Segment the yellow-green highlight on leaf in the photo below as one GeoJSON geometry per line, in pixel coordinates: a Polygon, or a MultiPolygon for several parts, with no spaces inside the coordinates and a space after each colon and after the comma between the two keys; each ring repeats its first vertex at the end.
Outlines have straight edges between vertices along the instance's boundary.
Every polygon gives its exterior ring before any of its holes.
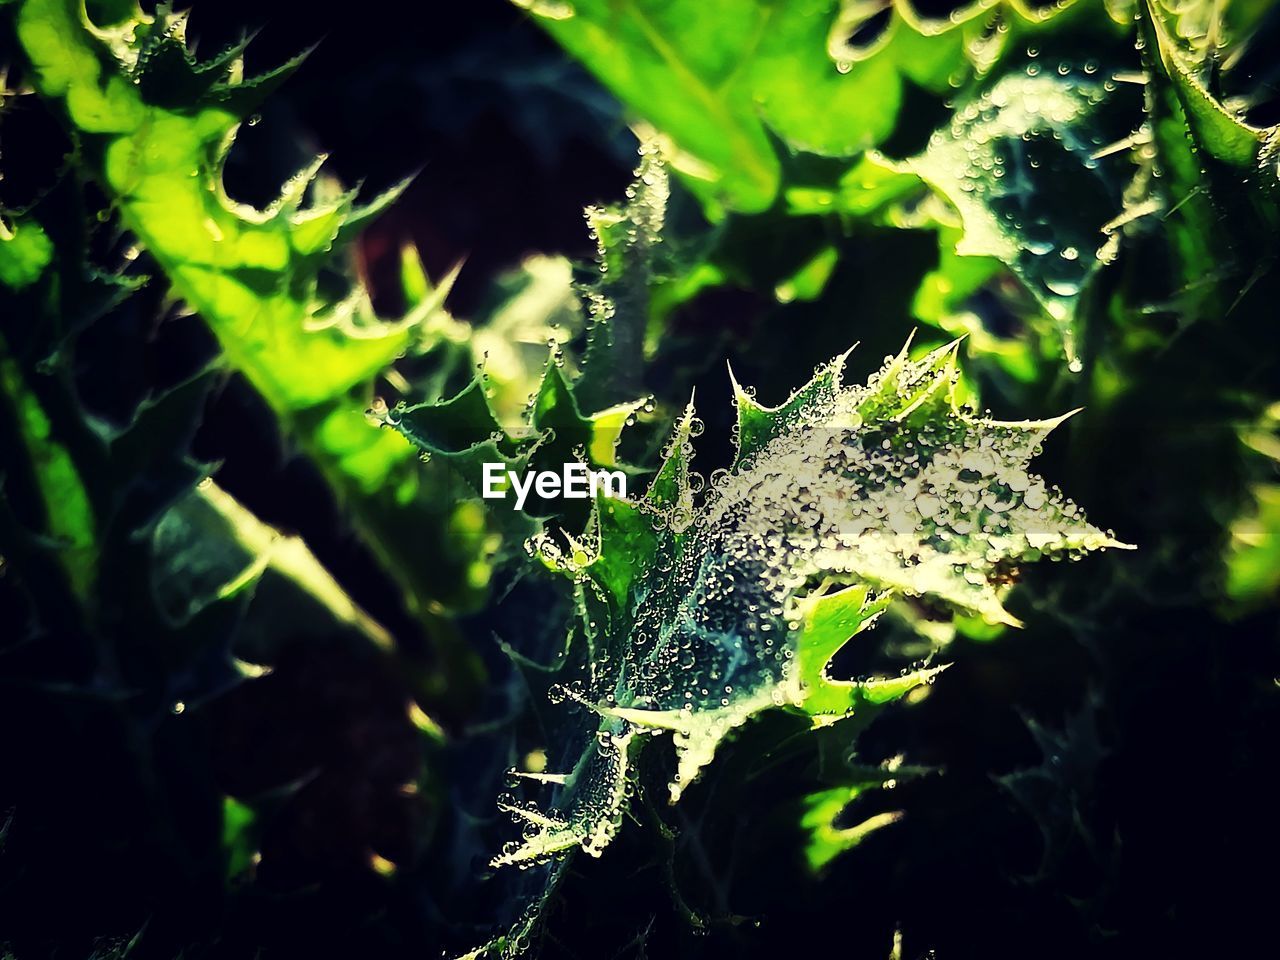
{"type": "Polygon", "coordinates": [[[1274,404],[1254,423],[1240,431],[1241,443],[1249,458],[1257,463],[1257,472],[1267,478],[1251,485],[1249,491],[1251,502],[1230,525],[1230,537],[1223,555],[1225,571],[1224,593],[1235,611],[1247,611],[1273,600],[1280,594],[1280,485],[1270,480],[1280,459],[1280,404],[1274,404]]]}
{"type": "Polygon", "coordinates": [[[846,807],[869,789],[880,786],[876,783],[860,783],[852,786],[833,788],[811,794],[805,799],[800,825],[807,833],[804,854],[810,870],[815,873],[819,872],[838,856],[856,846],[871,833],[901,819],[902,813],[895,811],[888,811],[875,815],[849,827],[836,827],[836,821],[846,807]]]}
{"type": "Polygon", "coordinates": [[[365,420],[374,378],[405,352],[429,347],[448,333],[435,321],[443,294],[420,284],[405,318],[389,323],[375,316],[366,290],[357,282],[337,298],[320,289],[319,278],[359,227],[387,203],[397,189],[366,206],[357,205],[354,192],[327,193],[315,182],[323,157],[288,182],[276,201],[261,211],[232,200],[224,189],[221,172],[239,126],[300,59],[258,78],[244,78],[240,47],[200,63],[191,55],[185,40],[186,18],[162,6],[153,17],[124,3],[111,11],[112,24],[92,24],[81,0],[16,0],[16,31],[38,93],[60,104],[88,162],[122,221],[156,260],[176,293],[201,315],[222,346],[224,363],[247,378],[316,465],[435,640],[457,696],[475,679],[475,667],[439,616],[442,602],[465,606],[478,598],[476,553],[485,543],[432,542],[443,535],[453,508],[421,471],[411,444],[365,420]],[[422,564],[424,548],[434,562],[422,564]]]}
{"type": "Polygon", "coordinates": [[[165,108],[145,99],[147,69],[161,55],[188,57],[184,36],[185,18],[162,12],[154,19],[139,13],[105,31],[90,25],[78,0],[21,0],[16,27],[41,94],[62,100],[71,124],[90,142],[103,183],[117,200],[122,219],[160,263],[176,289],[209,322],[234,366],[245,374],[279,412],[297,411],[336,399],[380,371],[409,347],[415,320],[389,325],[372,318],[367,298],[358,287],[346,301],[331,303],[316,292],[317,271],[345,226],[362,215],[349,193],[308,208],[301,204],[319,164],[289,182],[276,202],[261,212],[230,200],[221,186],[224,157],[248,108],[239,98],[239,90],[258,92],[239,78],[238,61],[224,62],[215,76],[200,75],[204,89],[193,87],[192,101],[165,108]]]}
{"type": "Polygon", "coordinates": [[[1226,572],[1225,593],[1233,602],[1249,605],[1275,597],[1280,588],[1280,484],[1257,485],[1252,491],[1255,507],[1253,513],[1232,523],[1230,534],[1231,538],[1226,557],[1226,572]]]}
{"type": "MultiPolygon", "coordinates": [[[[1171,33],[1170,22],[1180,11],[1163,0],[1142,0],[1155,40],[1159,62],[1175,89],[1194,137],[1210,155],[1223,162],[1237,167],[1256,168],[1268,143],[1276,141],[1280,126],[1267,129],[1252,126],[1231,111],[1211,93],[1200,74],[1202,64],[1197,62],[1195,52],[1171,33]]],[[[1273,158],[1271,168],[1258,170],[1267,187],[1274,189],[1280,177],[1273,158]]],[[[1200,58],[1205,59],[1217,51],[1201,51],[1200,58]]]]}
{"type": "Polygon", "coordinates": [[[82,600],[90,600],[97,578],[98,549],[95,518],[83,481],[71,456],[53,434],[50,420],[24,381],[22,374],[0,339],[0,390],[17,423],[43,501],[46,528],[42,531],[60,544],[59,558],[74,592],[82,600]]]}
{"type": "Polygon", "coordinates": [[[857,681],[832,681],[827,672],[830,660],[850,639],[873,624],[875,619],[887,606],[892,595],[887,592],[874,599],[868,586],[857,584],[829,592],[821,591],[795,602],[799,621],[795,660],[796,679],[801,687],[806,711],[816,717],[841,718],[856,707],[860,690],[857,681]]]}
{"type": "Polygon", "coordinates": [[[182,620],[196,613],[201,604],[227,599],[256,587],[268,573],[288,582],[297,593],[289,605],[297,618],[303,605],[313,605],[335,624],[348,626],[383,650],[392,647],[388,632],[359,608],[299,537],[286,535],[267,525],[210,480],[206,480],[161,518],[153,535],[157,552],[158,589],[169,593],[165,606],[182,620]],[[202,595],[178,596],[179,583],[187,590],[197,581],[205,585],[202,595]]]}
{"type": "Polygon", "coordinates": [[[920,190],[919,178],[899,168],[873,150],[867,152],[841,176],[834,190],[801,186],[787,187],[784,197],[788,211],[797,215],[814,215],[834,212],[860,217],[867,217],[882,210],[889,204],[920,190]]]}
{"type": "Polygon", "coordinates": [[[820,297],[828,282],[838,262],[838,250],[833,246],[828,245],[819,250],[813,257],[788,278],[776,286],[775,295],[778,301],[784,303],[795,301],[812,301],[820,297]]]}
{"type": "Polygon", "coordinates": [[[47,235],[37,222],[18,219],[9,223],[0,215],[0,283],[15,291],[23,289],[36,281],[50,262],[52,255],[52,244],[47,235]]]}

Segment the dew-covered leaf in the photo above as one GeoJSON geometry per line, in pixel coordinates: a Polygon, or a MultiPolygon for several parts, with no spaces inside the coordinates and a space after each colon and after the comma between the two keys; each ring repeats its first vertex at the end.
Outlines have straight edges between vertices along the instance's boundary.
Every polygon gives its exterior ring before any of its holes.
{"type": "Polygon", "coordinates": [[[1091,276],[1113,256],[1104,227],[1121,215],[1125,187],[1134,172],[1124,153],[1106,150],[1141,117],[1136,86],[1129,95],[1093,63],[1041,62],[1033,59],[1025,69],[1005,76],[991,88],[957,110],[948,127],[935,132],[924,152],[902,165],[931,185],[958,213],[961,227],[954,250],[961,257],[988,257],[1003,263],[1019,278],[1053,322],[1069,359],[1077,357],[1075,318],[1078,297],[1091,276]]]}
{"type": "Polygon", "coordinates": [[[597,407],[627,402],[641,392],[645,334],[649,318],[655,259],[662,235],[669,192],[668,173],[657,142],[651,140],[641,145],[641,159],[624,203],[606,207],[588,207],[586,217],[597,243],[598,279],[588,293],[589,317],[581,374],[574,386],[580,402],[597,407]]]}
{"type": "Polygon", "coordinates": [[[583,654],[553,690],[553,698],[587,710],[589,734],[570,768],[539,778],[555,785],[548,807],[508,798],[502,803],[524,827],[523,840],[510,842],[493,863],[526,865],[551,860],[578,846],[597,856],[620,827],[635,766],[649,738],[671,735],[678,764],[668,792],[675,803],[734,730],[764,710],[787,709],[822,727],[853,716],[867,717],[935,677],[941,668],[923,662],[899,675],[841,679],[828,673],[832,656],[866,631],[894,597],[918,597],[996,623],[1017,623],[1002,603],[1011,571],[1022,564],[1120,545],[1086,521],[1076,506],[1026,470],[1041,442],[1061,420],[1001,423],[956,401],[955,344],[913,362],[904,349],[863,386],[844,386],[838,357],[780,407],[763,407],[738,387],[738,449],[732,470],[716,475],[704,496],[689,465],[700,424],[690,408],[678,424],[662,466],[643,499],[598,499],[594,527],[567,552],[548,536],[542,543],[545,562],[574,579],[578,615],[570,638],[583,654]]]}

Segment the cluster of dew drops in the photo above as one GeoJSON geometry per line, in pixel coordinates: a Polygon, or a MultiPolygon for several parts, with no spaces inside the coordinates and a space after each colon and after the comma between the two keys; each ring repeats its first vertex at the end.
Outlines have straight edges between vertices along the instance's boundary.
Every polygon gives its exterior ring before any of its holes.
{"type": "MultiPolygon", "coordinates": [[[[646,658],[637,674],[646,695],[666,708],[691,709],[725,704],[737,680],[740,689],[778,680],[794,652],[788,640],[798,626],[788,601],[816,575],[838,571],[860,576],[878,570],[886,581],[918,594],[938,590],[954,600],[991,582],[1001,564],[1036,560],[1047,553],[1075,558],[1110,536],[1088,527],[1076,505],[1024,469],[1040,450],[1035,426],[1003,425],[947,406],[943,417],[906,431],[886,424],[863,424],[859,408],[881,390],[881,373],[866,387],[837,391],[773,441],[738,474],[717,473],[680,556],[654,566],[659,575],[636,612],[632,650],[646,658]]],[[[910,363],[895,389],[902,395],[929,372],[910,363]]]]}
{"type": "MultiPolygon", "coordinates": [[[[951,600],[987,586],[1002,563],[1037,559],[1042,553],[1082,553],[1078,534],[1089,529],[1073,503],[1025,472],[1027,462],[1040,451],[1035,425],[999,425],[947,400],[930,418],[908,430],[878,415],[865,424],[861,411],[902,408],[929,384],[927,378],[945,376],[922,361],[895,366],[895,357],[864,387],[832,387],[733,473],[717,471],[709,488],[698,498],[690,488],[678,503],[661,511],[659,523],[669,533],[647,559],[612,660],[605,643],[590,676],[556,686],[553,700],[677,712],[711,745],[758,707],[759,693],[781,706],[799,624],[791,601],[815,575],[838,571],[864,576],[869,568],[913,593],[938,588],[951,600]],[[936,562],[928,581],[911,590],[913,571],[941,558],[941,586],[936,562]],[[1045,536],[1033,547],[1025,534],[1039,525],[1045,536]]],[[[602,845],[612,828],[617,790],[626,790],[616,769],[618,735],[601,729],[591,763],[599,768],[570,802],[562,827],[584,837],[583,846],[602,845]]],[[[693,459],[692,439],[702,428],[694,417],[679,430],[663,454],[693,459]]],[[[513,815],[526,822],[524,843],[556,831],[561,821],[513,815]]],[[[580,564],[586,557],[556,558],[580,564]]],[[[558,550],[548,539],[539,549],[558,550]]]]}

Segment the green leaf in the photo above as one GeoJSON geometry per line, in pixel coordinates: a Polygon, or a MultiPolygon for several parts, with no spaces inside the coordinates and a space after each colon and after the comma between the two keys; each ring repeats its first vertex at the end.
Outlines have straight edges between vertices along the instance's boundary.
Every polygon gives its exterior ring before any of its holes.
{"type": "Polygon", "coordinates": [[[1230,536],[1223,553],[1225,573],[1224,592],[1228,611],[1234,613],[1255,609],[1273,601],[1280,592],[1280,485],[1274,482],[1275,469],[1280,462],[1280,404],[1272,404],[1257,421],[1239,430],[1242,451],[1256,478],[1249,486],[1247,501],[1229,527],[1230,536]]]}
{"type": "Polygon", "coordinates": [[[225,796],[222,815],[223,825],[222,846],[227,860],[226,875],[228,882],[234,882],[247,876],[253,869],[258,851],[257,835],[262,828],[255,810],[230,796],[225,796]]]}
{"type": "Polygon", "coordinates": [[[94,511],[75,461],[54,433],[49,417],[27,385],[21,370],[8,352],[4,339],[0,336],[0,407],[8,407],[7,414],[15,421],[27,461],[34,476],[34,486],[42,497],[46,526],[41,532],[58,544],[58,558],[76,595],[83,601],[89,600],[96,582],[99,549],[94,511]]]}
{"type": "Polygon", "coordinates": [[[1268,144],[1275,141],[1279,127],[1265,129],[1252,126],[1227,108],[1210,91],[1202,77],[1202,69],[1215,51],[1204,51],[1198,59],[1192,49],[1179,43],[1170,30],[1171,14],[1159,0],[1143,0],[1146,22],[1150,24],[1159,65],[1172,84],[1185,113],[1191,134],[1210,156],[1232,166],[1256,169],[1265,188],[1275,190],[1279,178],[1273,164],[1259,166],[1268,144]]]}
{"type": "Polygon", "coordinates": [[[49,264],[52,254],[52,244],[47,235],[37,222],[20,219],[8,224],[0,216],[0,282],[13,290],[20,290],[34,283],[49,264]]]}
{"type": "Polygon", "coordinates": [[[550,3],[516,0],[535,14],[544,28],[603,81],[624,102],[673,141],[668,158],[712,211],[760,212],[775,203],[783,173],[774,138],[793,150],[847,158],[884,142],[895,129],[907,82],[939,95],[990,69],[1006,52],[1068,12],[1076,22],[1105,17],[1101,4],[1085,0],[1039,10],[1020,3],[974,2],[942,20],[918,16],[908,3],[858,0],[711,0],[580,0],[550,3]]]}
{"type": "Polygon", "coordinates": [[[596,530],[566,553],[544,537],[543,560],[574,579],[578,600],[573,642],[584,644],[580,668],[565,675],[555,695],[589,709],[599,719],[576,765],[551,781],[560,784],[549,812],[511,803],[505,804],[526,826],[524,839],[505,848],[494,864],[539,862],[578,846],[597,856],[618,828],[641,747],[649,737],[672,734],[679,762],[670,797],[676,802],[732,731],[762,711],[784,708],[808,717],[815,727],[873,713],[935,677],[939,668],[921,665],[900,675],[843,680],[827,673],[832,656],[865,629],[893,597],[920,597],[994,623],[1017,623],[1001,604],[1009,569],[1044,558],[1074,556],[1119,543],[1087,523],[1076,506],[1026,471],[1029,460],[1058,421],[1006,423],[978,415],[955,400],[955,345],[912,362],[903,351],[861,388],[842,385],[840,357],[778,408],[762,407],[739,388],[739,447],[732,471],[718,476],[702,499],[689,465],[697,421],[689,409],[645,498],[635,501],[598,499],[596,530]]]}
{"type": "Polygon", "coordinates": [[[136,7],[114,10],[112,24],[93,25],[79,0],[22,0],[15,4],[16,32],[38,93],[58,103],[79,139],[89,168],[112,199],[121,220],[158,263],[177,294],[199,313],[219,340],[226,364],[247,378],[318,467],[435,642],[445,671],[455,671],[449,688],[461,696],[477,675],[470,655],[461,650],[438,612],[440,603],[474,604],[486,579],[484,531],[458,538],[460,513],[417,463],[413,448],[395,433],[377,430],[366,418],[374,378],[407,351],[426,349],[440,339],[438,295],[424,296],[397,322],[375,317],[367,291],[357,282],[337,298],[321,288],[320,275],[336,265],[353,232],[397,195],[403,185],[362,207],[352,191],[330,195],[313,188],[323,156],[285,184],[278,199],[261,211],[232,200],[224,189],[221,172],[239,126],[301,59],[255,79],[244,78],[240,46],[202,63],[191,55],[185,41],[186,19],[163,7],[152,17],[136,7]],[[430,565],[421,563],[423,544],[432,544],[430,565]]]}
{"type": "Polygon", "coordinates": [[[172,506],[159,520],[152,535],[153,582],[158,604],[176,626],[185,623],[209,606],[247,593],[253,598],[238,632],[237,649],[241,657],[260,662],[272,659],[281,637],[303,633],[321,637],[341,627],[382,649],[390,650],[392,640],[384,629],[359,608],[298,537],[283,534],[265,524],[208,479],[172,506]]]}
{"type": "Polygon", "coordinates": [[[589,207],[586,212],[588,224],[597,242],[598,279],[588,294],[590,313],[582,370],[575,391],[581,402],[598,407],[626,402],[641,392],[645,332],[648,325],[656,249],[661,242],[669,191],[668,175],[658,145],[652,140],[641,145],[641,158],[624,204],[608,207],[589,207]]]}
{"type": "Polygon", "coordinates": [[[854,801],[874,790],[892,788],[900,781],[918,776],[925,771],[915,768],[906,768],[895,762],[883,768],[858,767],[851,771],[848,783],[811,793],[804,798],[801,808],[800,826],[806,834],[804,854],[810,870],[818,874],[837,857],[860,844],[869,834],[899,820],[902,813],[895,811],[886,811],[846,826],[839,826],[842,815],[854,801]]]}

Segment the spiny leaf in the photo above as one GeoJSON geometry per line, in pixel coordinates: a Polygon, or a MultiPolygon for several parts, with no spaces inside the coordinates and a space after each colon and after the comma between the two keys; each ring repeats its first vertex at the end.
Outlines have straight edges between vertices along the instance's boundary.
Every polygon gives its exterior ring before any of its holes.
{"type": "Polygon", "coordinates": [[[79,630],[113,647],[124,684],[133,683],[150,698],[199,700],[243,678],[232,644],[242,653],[275,653],[280,638],[309,623],[318,635],[345,631],[386,648],[389,636],[356,607],[297,538],[281,537],[207,480],[205,468],[188,454],[216,372],[207,369],[168,389],[146,397],[121,424],[99,419],[82,407],[71,372],[95,360],[79,348],[81,328],[113,309],[130,309],[124,298],[143,279],[102,273],[87,259],[79,184],[68,177],[27,211],[20,229],[47,238],[49,267],[21,289],[0,289],[0,474],[15,508],[0,519],[13,526],[17,542],[7,560],[35,602],[43,630],[60,632],[70,651],[79,630]],[[70,589],[61,591],[44,581],[65,579],[70,589]],[[278,611],[288,610],[289,624],[282,630],[278,611]]]}
{"type": "Polygon", "coordinates": [[[568,673],[555,694],[587,708],[599,718],[589,743],[563,780],[548,814],[521,807],[515,813],[526,825],[525,840],[508,845],[495,864],[539,862],[579,845],[597,855],[618,826],[629,791],[628,775],[647,737],[672,734],[679,764],[669,790],[674,803],[733,730],[766,709],[788,708],[821,727],[856,714],[865,717],[934,677],[939,669],[923,665],[900,676],[843,681],[828,674],[831,656],[869,625],[893,596],[920,596],[994,622],[1016,623],[1001,604],[1009,569],[1046,557],[1074,556],[1118,543],[1086,522],[1074,505],[1025,470],[1041,441],[1061,421],[1001,422],[977,414],[955,400],[955,345],[913,362],[904,350],[860,388],[840,383],[841,357],[823,369],[785,404],[773,411],[747,401],[734,471],[719,477],[699,502],[689,469],[692,408],[681,422],[648,496],[638,501],[598,500],[595,538],[568,553],[553,549],[546,561],[575,580],[579,605],[574,637],[588,647],[583,673],[568,673]]]}
{"type": "MultiPolygon", "coordinates": [[[[1150,78],[1148,96],[1161,180],[1152,186],[1154,201],[1162,203],[1175,219],[1172,242],[1183,287],[1202,301],[1213,294],[1215,285],[1204,283],[1204,264],[1213,263],[1217,272],[1228,273],[1236,269],[1237,251],[1272,246],[1280,216],[1280,125],[1258,128],[1230,109],[1214,92],[1211,82],[1219,61],[1234,49],[1222,35],[1230,33],[1217,9],[1206,11],[1195,4],[1176,12],[1159,2],[1144,0],[1140,23],[1150,78]],[[1210,20],[1205,25],[1195,16],[1197,12],[1210,20]]],[[[1206,312],[1231,310],[1230,302],[1200,303],[1206,312]]]]}
{"type": "Polygon", "coordinates": [[[1147,21],[1151,26],[1160,67],[1172,83],[1185,112],[1192,136],[1213,157],[1232,166],[1256,169],[1263,187],[1274,192],[1280,179],[1275,168],[1274,146],[1280,127],[1260,128],[1249,124],[1228,109],[1212,94],[1199,74],[1200,65],[1195,61],[1193,51],[1179,43],[1170,32],[1171,13],[1161,0],[1143,0],[1147,21]],[[1270,165],[1264,162],[1267,156],[1271,159],[1270,165]]]}
{"type": "Polygon", "coordinates": [[[623,205],[587,208],[586,219],[596,240],[599,278],[588,294],[590,313],[587,345],[575,391],[581,402],[598,407],[627,401],[641,392],[645,334],[650,312],[650,293],[657,247],[661,242],[669,190],[668,176],[657,141],[649,140],[641,144],[641,159],[623,205]]]}
{"type": "Polygon", "coordinates": [[[735,468],[743,468],[751,457],[771,441],[798,425],[806,410],[812,409],[817,404],[833,400],[841,388],[840,380],[844,363],[852,349],[820,369],[812,380],[794,393],[784,404],[770,409],[757,403],[753,394],[744,389],[731,374],[737,414],[735,468]]]}
{"type": "Polygon", "coordinates": [[[321,272],[347,274],[338,260],[354,232],[402,189],[402,184],[367,206],[358,203],[354,192],[327,192],[316,182],[323,156],[285,184],[277,200],[260,211],[229,198],[221,175],[238,127],[300,60],[253,80],[243,77],[242,45],[202,63],[187,50],[184,17],[163,6],[153,16],[128,3],[111,9],[112,23],[93,24],[81,0],[18,0],[13,5],[17,36],[37,91],[58,105],[82,146],[87,168],[110,196],[121,220],[156,260],[176,293],[200,314],[218,339],[227,365],[245,376],[320,470],[437,645],[444,671],[455,671],[447,687],[461,696],[475,677],[475,665],[437,613],[441,601],[472,604],[484,582],[483,535],[450,536],[459,508],[432,486],[434,475],[419,470],[412,446],[391,432],[379,431],[365,419],[374,378],[405,352],[427,348],[440,337],[431,320],[440,308],[438,297],[425,296],[394,323],[375,316],[368,292],[354,279],[345,294],[331,295],[320,283],[321,272]],[[423,543],[440,562],[421,563],[423,543]]]}
{"type": "MultiPolygon", "coordinates": [[[[484,492],[484,464],[501,464],[505,470],[522,474],[530,470],[559,470],[566,464],[581,462],[595,468],[635,470],[617,462],[616,449],[621,432],[644,402],[625,403],[590,415],[582,413],[573,387],[564,377],[562,356],[554,349],[544,368],[542,379],[527,411],[527,429],[510,432],[499,422],[488,402],[484,375],[477,377],[459,393],[448,400],[410,405],[402,403],[390,410],[376,411],[382,423],[407,438],[429,458],[438,457],[451,465],[475,494],[484,492]]],[[[527,504],[518,512],[512,496],[491,501],[491,507],[506,525],[508,534],[525,536],[534,531],[529,518],[559,515],[565,511],[565,502],[549,501],[531,492],[527,504]]]]}

